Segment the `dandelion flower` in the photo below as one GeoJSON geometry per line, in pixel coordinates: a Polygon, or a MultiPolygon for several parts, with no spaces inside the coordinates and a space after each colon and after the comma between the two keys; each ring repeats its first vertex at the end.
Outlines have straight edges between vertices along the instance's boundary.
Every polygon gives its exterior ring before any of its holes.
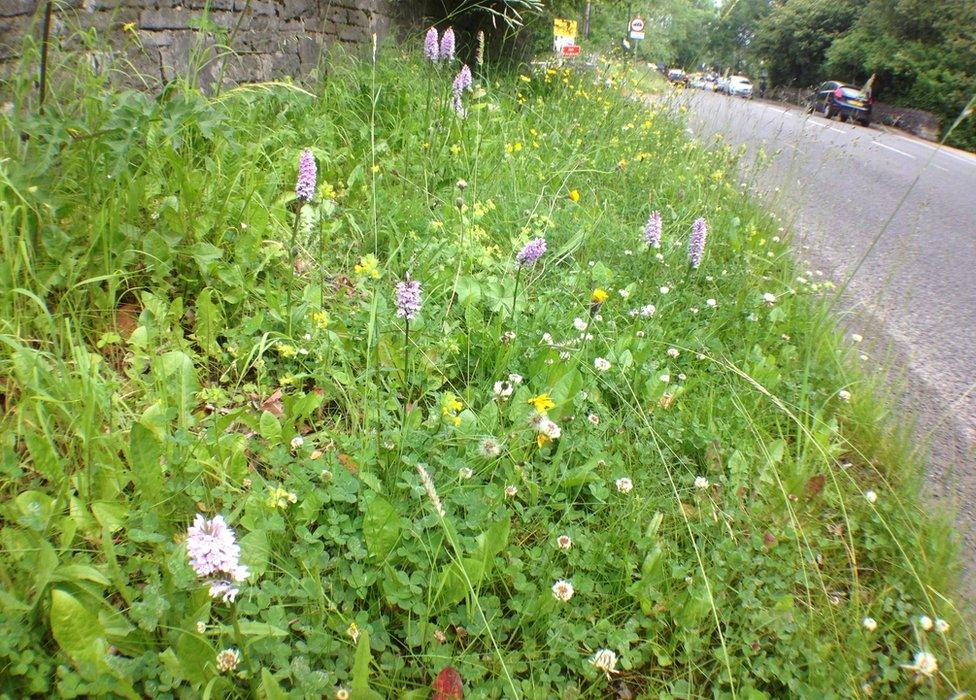
{"type": "Polygon", "coordinates": [[[315,192],[317,175],[315,159],[310,149],[305,149],[300,153],[298,176],[296,186],[296,194],[298,198],[307,202],[311,201],[315,192]]]}
{"type": "Polygon", "coordinates": [[[627,494],[631,492],[633,488],[633,483],[631,479],[627,477],[618,478],[615,482],[615,485],[619,493],[627,494]]]}
{"type": "Polygon", "coordinates": [[[216,660],[217,668],[220,673],[230,673],[236,670],[240,661],[240,652],[234,648],[230,648],[220,651],[216,656],[216,660]]]}
{"type": "Polygon", "coordinates": [[[603,357],[599,357],[594,360],[594,366],[597,370],[602,372],[611,369],[611,363],[603,357]]]}
{"type": "Polygon", "coordinates": [[[557,539],[557,545],[559,549],[564,550],[569,550],[572,545],[572,541],[570,536],[566,535],[560,535],[557,539]]]}
{"type": "Polygon", "coordinates": [[[553,596],[558,600],[562,602],[568,602],[572,597],[574,593],[574,588],[571,582],[561,579],[555,582],[552,587],[553,596]]]}
{"type": "Polygon", "coordinates": [[[862,621],[862,626],[871,633],[876,630],[878,623],[874,618],[870,617],[864,617],[862,621]]]}
{"type": "Polygon", "coordinates": [[[395,302],[397,309],[397,316],[404,318],[408,321],[413,320],[422,307],[421,292],[421,286],[419,281],[412,280],[408,273],[404,279],[396,284],[395,291],[395,302]]]}
{"type": "Polygon", "coordinates": [[[479,449],[483,457],[488,458],[493,458],[499,456],[501,452],[501,447],[497,441],[493,438],[485,438],[480,442],[479,449]]]}
{"type": "Polygon", "coordinates": [[[700,218],[695,220],[692,227],[692,232],[689,239],[688,252],[689,262],[692,269],[697,269],[701,262],[706,242],[707,234],[707,224],[704,218],[700,218]]]}
{"type": "Polygon", "coordinates": [[[661,243],[662,225],[661,216],[659,211],[653,211],[649,216],[644,228],[644,240],[648,247],[653,248],[660,248],[661,243]]]}
{"type": "Polygon", "coordinates": [[[538,414],[544,414],[556,405],[547,393],[543,393],[528,400],[528,403],[534,407],[538,414]]]}
{"type": "Polygon", "coordinates": [[[610,679],[610,675],[618,672],[616,668],[617,660],[617,656],[615,652],[609,649],[599,649],[590,657],[589,662],[592,666],[605,673],[608,679],[610,679]]]}
{"type": "Polygon", "coordinates": [[[591,298],[591,302],[596,305],[599,305],[603,303],[609,298],[609,294],[604,289],[600,288],[596,288],[592,293],[591,298]]]}

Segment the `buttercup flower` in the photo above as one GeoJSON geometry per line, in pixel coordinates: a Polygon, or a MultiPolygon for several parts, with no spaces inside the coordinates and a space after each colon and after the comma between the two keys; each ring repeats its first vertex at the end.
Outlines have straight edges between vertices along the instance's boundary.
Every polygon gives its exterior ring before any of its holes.
{"type": "Polygon", "coordinates": [[[419,282],[410,278],[408,273],[404,279],[396,284],[395,291],[395,304],[397,308],[397,316],[408,320],[413,320],[422,307],[421,292],[421,286],[419,282]]]}
{"type": "Polygon", "coordinates": [[[617,656],[615,652],[609,649],[599,649],[589,658],[589,663],[599,670],[605,673],[609,681],[611,674],[618,673],[616,668],[617,660],[617,656]]]}
{"type": "Polygon", "coordinates": [[[574,593],[574,588],[571,582],[561,579],[556,581],[552,587],[553,596],[558,600],[562,602],[568,602],[572,597],[574,593]]]}
{"type": "Polygon", "coordinates": [[[557,546],[562,550],[569,550],[572,545],[572,541],[569,535],[560,535],[557,539],[557,546]]]}
{"type": "Polygon", "coordinates": [[[539,237],[528,242],[516,256],[516,263],[519,268],[534,265],[538,260],[547,251],[547,243],[545,238],[539,237]]]}
{"type": "Polygon", "coordinates": [[[230,648],[220,651],[216,656],[216,664],[219,673],[231,673],[238,667],[240,660],[240,652],[234,648],[230,648]]]}
{"type": "Polygon", "coordinates": [[[692,232],[689,241],[688,252],[689,262],[692,269],[697,269],[701,262],[705,246],[707,234],[707,224],[704,218],[699,218],[693,223],[692,232]]]}
{"type": "Polygon", "coordinates": [[[430,27],[425,35],[424,48],[424,57],[435,64],[439,59],[438,33],[435,27],[430,27]]]}
{"type": "Polygon", "coordinates": [[[445,61],[453,60],[455,51],[455,35],[452,27],[448,27],[441,38],[439,49],[439,56],[440,60],[445,61]]]}
{"type": "Polygon", "coordinates": [[[312,199],[315,191],[317,172],[314,156],[310,149],[304,149],[300,155],[298,176],[296,186],[296,194],[298,198],[308,202],[312,199]]]}
{"type": "Polygon", "coordinates": [[[661,216],[659,211],[653,211],[650,215],[644,227],[644,240],[648,247],[655,248],[660,248],[661,243],[662,225],[661,216]]]}
{"type": "Polygon", "coordinates": [[[579,202],[580,198],[580,194],[578,190],[574,189],[569,192],[568,197],[571,201],[575,202],[579,202]]]}
{"type": "Polygon", "coordinates": [[[626,477],[616,479],[615,483],[617,490],[621,493],[626,494],[631,492],[633,488],[633,483],[631,479],[626,477]]]}

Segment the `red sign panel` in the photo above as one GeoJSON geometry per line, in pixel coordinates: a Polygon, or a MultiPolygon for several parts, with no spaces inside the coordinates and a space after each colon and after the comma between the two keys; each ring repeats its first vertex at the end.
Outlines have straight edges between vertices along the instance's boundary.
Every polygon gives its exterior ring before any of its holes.
{"type": "Polygon", "coordinates": [[[578,45],[572,44],[574,45],[566,45],[562,47],[562,56],[579,56],[582,48],[578,45]]]}

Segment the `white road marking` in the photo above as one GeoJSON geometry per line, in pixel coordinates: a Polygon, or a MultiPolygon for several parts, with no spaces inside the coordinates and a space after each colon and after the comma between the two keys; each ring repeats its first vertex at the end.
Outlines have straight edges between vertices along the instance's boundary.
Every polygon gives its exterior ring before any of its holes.
{"type": "Polygon", "coordinates": [[[784,114],[789,114],[790,112],[789,110],[781,109],[767,105],[766,104],[766,108],[770,110],[784,114]]]}
{"type": "Polygon", "coordinates": [[[899,154],[910,158],[915,160],[915,156],[895,148],[882,143],[878,141],[873,141],[874,144],[883,148],[890,150],[899,154]]]}
{"type": "Polygon", "coordinates": [[[949,170],[948,169],[934,163],[930,164],[936,168],[944,172],[949,172],[949,170]]]}
{"type": "Polygon", "coordinates": [[[898,134],[893,134],[903,140],[912,144],[940,152],[945,155],[953,158],[962,162],[966,162],[972,164],[976,164],[976,158],[962,156],[946,148],[941,147],[937,144],[929,143],[911,138],[898,134]]]}
{"type": "Polygon", "coordinates": [[[833,126],[828,126],[829,129],[838,133],[846,133],[844,130],[837,128],[833,126]]]}

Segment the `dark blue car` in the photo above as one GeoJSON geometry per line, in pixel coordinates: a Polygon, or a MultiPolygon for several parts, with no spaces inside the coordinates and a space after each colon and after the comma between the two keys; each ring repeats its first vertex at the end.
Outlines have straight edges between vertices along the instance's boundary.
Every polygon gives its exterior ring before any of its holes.
{"type": "Polygon", "coordinates": [[[836,81],[827,81],[820,85],[816,92],[812,94],[808,102],[807,111],[811,113],[816,110],[822,112],[826,118],[830,119],[838,115],[841,121],[853,120],[864,126],[868,126],[871,121],[873,98],[857,87],[836,81]]]}

